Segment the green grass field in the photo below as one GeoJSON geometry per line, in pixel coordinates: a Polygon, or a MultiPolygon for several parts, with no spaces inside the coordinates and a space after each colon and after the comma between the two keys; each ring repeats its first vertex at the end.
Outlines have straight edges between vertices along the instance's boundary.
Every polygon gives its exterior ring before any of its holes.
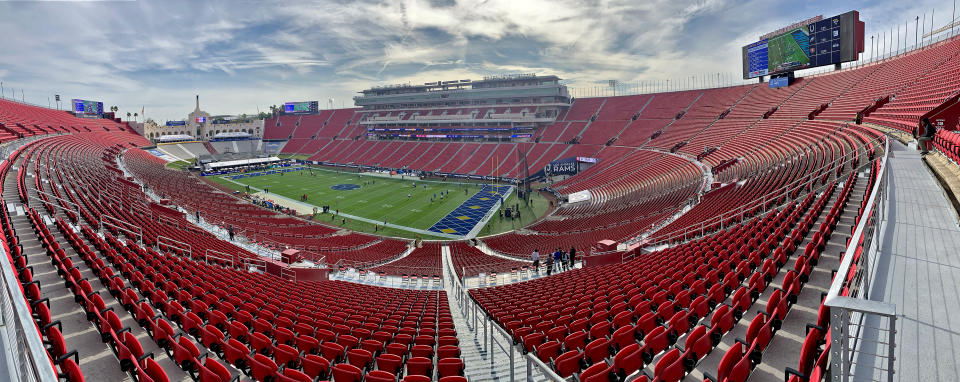
{"type": "MultiPolygon", "coordinates": [[[[481,185],[476,183],[447,183],[409,179],[403,180],[369,176],[361,177],[351,172],[336,172],[332,170],[315,168],[315,176],[310,176],[308,171],[266,175],[239,179],[231,181],[223,177],[207,177],[215,182],[238,191],[246,191],[246,185],[252,187],[251,192],[266,188],[270,194],[278,194],[297,201],[305,193],[308,197],[306,203],[318,206],[329,205],[331,210],[388,223],[425,230],[429,228],[460,205],[479,190],[481,185]],[[360,186],[354,190],[333,190],[331,186],[349,184],[360,186]],[[447,190],[449,194],[440,201],[439,192],[447,190]],[[436,194],[437,198],[431,203],[430,199],[436,194]]],[[[344,225],[341,219],[333,219],[330,214],[315,216],[317,220],[356,231],[374,233],[381,235],[414,238],[418,233],[390,228],[376,228],[374,224],[350,219],[344,225]]],[[[522,209],[524,220],[528,224],[543,215],[548,203],[537,195],[532,207],[522,209]]],[[[512,230],[520,227],[521,221],[499,221],[496,216],[491,221],[491,226],[481,231],[481,235],[512,230]]],[[[517,202],[515,192],[507,201],[508,206],[517,202]]],[[[441,238],[418,234],[425,239],[441,238]]]]}
{"type": "Polygon", "coordinates": [[[166,164],[166,167],[172,169],[181,170],[188,167],[192,165],[192,163],[187,161],[175,161],[166,164]]]}

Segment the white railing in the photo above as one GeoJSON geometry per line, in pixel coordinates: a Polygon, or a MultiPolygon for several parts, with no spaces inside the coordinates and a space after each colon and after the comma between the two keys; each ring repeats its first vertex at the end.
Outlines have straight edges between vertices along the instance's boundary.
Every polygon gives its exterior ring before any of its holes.
{"type": "Polygon", "coordinates": [[[61,203],[68,205],[74,209],[68,209],[61,205],[58,205],[47,200],[43,200],[42,198],[28,195],[28,200],[35,200],[45,205],[50,205],[54,208],[73,212],[76,214],[77,218],[81,218],[79,205],[71,201],[55,195],[41,191],[37,189],[31,189],[39,195],[43,195],[53,199],[61,203]]]}
{"type": "Polygon", "coordinates": [[[173,248],[185,253],[186,257],[192,257],[192,246],[188,243],[180,241],[164,236],[158,236],[155,245],[156,249],[166,252],[169,250],[161,250],[161,246],[168,248],[173,248]]]}
{"type": "Polygon", "coordinates": [[[58,381],[57,375],[51,364],[41,338],[37,330],[24,296],[7,255],[6,250],[0,245],[0,304],[0,309],[3,333],[0,337],[7,358],[0,360],[7,364],[8,375],[0,375],[0,379],[18,381],[58,381]]]}
{"type": "Polygon", "coordinates": [[[868,292],[872,283],[871,270],[883,254],[879,249],[879,242],[876,237],[880,230],[884,215],[888,180],[887,168],[888,150],[886,145],[884,156],[881,161],[868,199],[855,230],[844,253],[835,277],[823,304],[830,309],[831,352],[830,356],[832,381],[841,382],[852,380],[882,380],[893,381],[894,375],[897,318],[895,305],[878,301],[869,300],[868,292]],[[851,267],[856,267],[854,275],[848,278],[851,267]]]}
{"type": "Polygon", "coordinates": [[[234,268],[235,263],[234,259],[238,257],[237,256],[226,253],[208,248],[205,252],[205,258],[207,263],[210,264],[212,259],[220,261],[224,263],[228,263],[230,268],[234,268]]]}
{"type": "Polygon", "coordinates": [[[102,213],[98,231],[103,232],[104,227],[112,228],[125,233],[129,236],[135,237],[141,246],[143,243],[143,232],[141,227],[133,225],[127,222],[102,213]]]}
{"type": "Polygon", "coordinates": [[[584,267],[584,263],[581,258],[570,267],[566,261],[561,266],[554,263],[553,268],[548,273],[548,266],[546,262],[542,260],[539,266],[535,268],[531,265],[518,267],[499,271],[494,270],[500,267],[496,264],[469,266],[461,267],[462,277],[459,278],[460,282],[468,289],[492,287],[537,279],[584,267]]]}

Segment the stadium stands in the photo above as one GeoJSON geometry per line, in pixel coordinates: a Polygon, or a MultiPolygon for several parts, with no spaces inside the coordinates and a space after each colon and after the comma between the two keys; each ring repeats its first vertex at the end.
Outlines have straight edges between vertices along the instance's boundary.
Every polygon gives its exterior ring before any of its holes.
{"type": "MultiPolygon", "coordinates": [[[[464,376],[465,364],[446,292],[437,286],[447,266],[460,278],[525,270],[532,251],[576,247],[588,266],[548,277],[470,290],[466,294],[523,349],[563,376],[581,380],[696,380],[744,381],[764,364],[791,381],[815,380],[826,372],[830,346],[827,307],[814,296],[830,282],[827,245],[843,246],[875,179],[883,135],[851,121],[860,112],[868,122],[909,132],[926,112],[957,93],[960,40],[949,40],[890,60],[799,80],[784,90],[758,85],[642,95],[578,99],[532,142],[444,142],[365,139],[361,118],[428,119],[441,116],[480,119],[517,112],[506,108],[444,110],[390,111],[369,115],[357,109],[328,110],[310,116],[280,116],[268,120],[264,139],[286,142],[282,152],[309,155],[311,160],[483,175],[522,176],[516,157],[524,151],[531,172],[556,159],[580,156],[598,158],[596,166],[549,186],[561,196],[589,190],[591,201],[557,206],[548,216],[517,231],[481,238],[479,247],[467,242],[428,242],[416,249],[407,241],[352,232],[263,209],[186,173],[164,169],[164,161],[138,148],[150,143],[114,121],[77,119],[66,113],[0,100],[0,142],[47,134],[14,150],[0,168],[2,243],[55,371],[65,380],[185,380],[229,380],[242,374],[257,380],[409,380],[464,376]],[[299,248],[310,261],[421,280],[417,287],[390,288],[333,280],[295,282],[265,273],[259,255],[206,230],[183,212],[154,203],[151,195],[165,199],[214,226],[229,227],[262,248],[299,248]],[[618,252],[622,264],[592,265],[597,241],[646,246],[618,252]],[[792,348],[791,365],[771,367],[770,350],[792,348]],[[450,264],[444,264],[443,246],[450,248],[450,264]]],[[[179,156],[235,150],[244,142],[165,144],[179,156]]],[[[933,145],[956,165],[960,160],[958,133],[940,130],[933,145]]]]}

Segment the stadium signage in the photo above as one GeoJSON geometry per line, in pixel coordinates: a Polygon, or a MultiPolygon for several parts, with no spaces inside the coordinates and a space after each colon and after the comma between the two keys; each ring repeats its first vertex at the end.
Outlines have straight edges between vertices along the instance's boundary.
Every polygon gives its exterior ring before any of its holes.
{"type": "Polygon", "coordinates": [[[793,72],[799,70],[852,61],[856,61],[864,50],[864,23],[859,20],[859,12],[850,11],[830,18],[815,17],[764,35],[756,42],[747,45],[742,48],[743,79],[793,72]]]}
{"type": "Polygon", "coordinates": [[[589,163],[594,163],[594,164],[598,162],[598,160],[597,158],[585,157],[576,157],[576,160],[580,162],[589,163]]]}
{"type": "Polygon", "coordinates": [[[778,88],[785,87],[789,86],[789,78],[785,76],[783,77],[774,77],[770,79],[769,83],[769,87],[772,88],[778,88]]]}
{"type": "Polygon", "coordinates": [[[578,171],[578,165],[577,161],[573,158],[569,158],[567,159],[559,160],[548,163],[545,167],[544,170],[547,176],[560,175],[575,175],[578,171]]]}
{"type": "Polygon", "coordinates": [[[103,113],[103,103],[98,101],[94,101],[78,99],[72,99],[71,102],[74,114],[81,117],[101,116],[103,113]]]}
{"type": "Polygon", "coordinates": [[[184,126],[186,125],[186,121],[168,121],[164,124],[169,127],[175,126],[184,126]]]}

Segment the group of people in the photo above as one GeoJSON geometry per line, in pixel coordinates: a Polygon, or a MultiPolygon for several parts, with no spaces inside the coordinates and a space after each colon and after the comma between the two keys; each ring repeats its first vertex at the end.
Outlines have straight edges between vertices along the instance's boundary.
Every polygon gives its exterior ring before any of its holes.
{"type": "MultiPolygon", "coordinates": [[[[575,247],[571,247],[569,251],[564,251],[562,248],[558,247],[553,253],[547,254],[545,259],[546,273],[549,277],[554,272],[560,272],[573,269],[576,261],[576,251],[575,247]]],[[[533,263],[534,271],[539,275],[540,259],[540,254],[539,249],[535,249],[531,255],[533,263]]]]}

